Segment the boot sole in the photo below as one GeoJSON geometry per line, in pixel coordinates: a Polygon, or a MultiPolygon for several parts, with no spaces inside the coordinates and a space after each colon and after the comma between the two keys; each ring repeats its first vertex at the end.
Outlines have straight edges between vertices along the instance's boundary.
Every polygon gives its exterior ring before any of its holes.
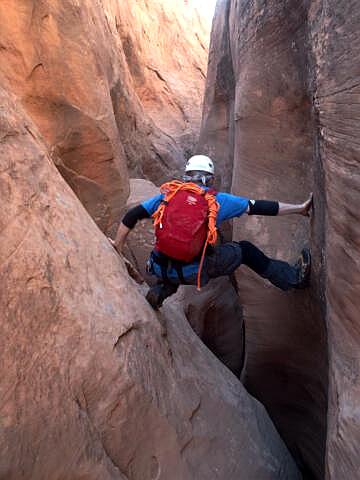
{"type": "Polygon", "coordinates": [[[305,271],[303,274],[303,279],[299,283],[296,288],[301,289],[308,287],[310,284],[311,262],[311,256],[310,251],[308,248],[304,248],[301,252],[302,261],[303,267],[305,271]]]}

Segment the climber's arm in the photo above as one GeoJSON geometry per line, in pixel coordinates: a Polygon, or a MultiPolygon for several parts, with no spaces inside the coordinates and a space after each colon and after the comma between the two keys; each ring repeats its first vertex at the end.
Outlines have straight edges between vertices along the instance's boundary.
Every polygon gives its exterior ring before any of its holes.
{"type": "Polygon", "coordinates": [[[249,200],[246,212],[250,215],[258,215],[275,216],[280,213],[280,206],[279,202],[275,201],[265,200],[249,200]]]}
{"type": "Polygon", "coordinates": [[[312,207],[313,198],[313,194],[311,193],[309,197],[304,203],[300,204],[293,204],[279,203],[279,211],[278,215],[297,214],[299,214],[305,216],[309,216],[309,212],[312,207]]]}
{"type": "Polygon", "coordinates": [[[121,253],[123,249],[126,240],[129,233],[135,226],[138,221],[145,218],[149,218],[151,216],[146,209],[141,205],[137,205],[139,206],[134,207],[127,212],[123,218],[118,228],[114,242],[109,237],[109,240],[119,253],[121,253]]]}
{"type": "Polygon", "coordinates": [[[308,216],[312,205],[312,193],[309,197],[305,202],[301,204],[291,204],[274,201],[264,200],[249,200],[248,206],[246,212],[250,215],[263,215],[274,216],[279,215],[298,214],[308,216]]]}
{"type": "Polygon", "coordinates": [[[116,235],[115,240],[113,240],[109,238],[110,243],[114,246],[119,253],[121,253],[124,247],[125,242],[128,235],[131,230],[131,229],[127,227],[121,222],[118,228],[116,235]]]}

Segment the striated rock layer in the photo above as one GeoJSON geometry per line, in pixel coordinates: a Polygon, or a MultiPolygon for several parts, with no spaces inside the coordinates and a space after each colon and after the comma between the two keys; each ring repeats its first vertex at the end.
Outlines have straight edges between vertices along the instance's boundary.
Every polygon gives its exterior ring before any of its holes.
{"type": "Polygon", "coordinates": [[[239,194],[300,203],[312,189],[315,195],[314,212],[309,228],[306,220],[295,218],[253,218],[235,223],[234,234],[235,239],[247,238],[264,248],[266,253],[292,261],[305,242],[311,246],[313,258],[311,289],[305,292],[282,293],[248,272],[241,271],[238,275],[248,335],[246,385],[266,406],[286,442],[303,468],[306,478],[331,479],[356,478],[360,469],[359,458],[360,425],[359,416],[359,294],[359,217],[357,200],[359,195],[359,104],[360,92],[357,61],[360,51],[360,9],[357,1],[313,1],[290,0],[283,2],[263,2],[229,1],[219,2],[213,27],[200,147],[218,155],[224,183],[228,182],[228,165],[234,158],[233,191],[239,194]]]}
{"type": "MultiPolygon", "coordinates": [[[[250,217],[233,223],[235,240],[247,239],[264,249],[268,255],[294,262],[303,245],[311,245],[313,259],[312,288],[307,291],[283,293],[243,268],[237,275],[247,329],[247,364],[245,382],[249,390],[265,404],[281,434],[300,465],[306,478],[324,478],[328,381],[327,322],[326,310],[329,305],[325,298],[326,275],[330,272],[324,265],[325,229],[325,189],[321,163],[316,146],[317,122],[312,103],[313,90],[316,85],[309,34],[308,13],[309,1],[290,0],[283,2],[257,2],[235,1],[219,2],[216,11],[211,44],[203,123],[199,147],[218,155],[224,185],[229,183],[229,165],[233,164],[232,192],[254,198],[267,198],[293,203],[302,202],[313,189],[315,196],[315,215],[309,227],[308,220],[294,216],[283,218],[250,217]]],[[[324,16],[313,15],[323,26],[324,16]]]]}
{"type": "Polygon", "coordinates": [[[248,338],[248,359],[245,383],[250,391],[266,405],[279,430],[308,478],[323,478],[326,433],[327,389],[327,351],[325,319],[321,302],[323,291],[321,284],[322,266],[322,233],[324,223],[319,204],[323,196],[323,184],[314,181],[316,166],[313,157],[313,147],[315,131],[311,108],[311,94],[308,83],[309,55],[307,40],[307,1],[287,1],[282,3],[274,2],[256,6],[249,4],[244,8],[244,1],[232,6],[230,14],[231,52],[242,52],[234,61],[236,81],[234,114],[235,132],[232,192],[255,198],[269,198],[291,203],[301,203],[314,191],[317,214],[310,229],[308,219],[296,216],[278,218],[252,217],[234,224],[234,238],[248,239],[262,248],[270,256],[294,262],[305,244],[311,247],[313,262],[312,288],[306,291],[282,292],[253,275],[239,272],[240,294],[243,301],[248,338]]]}
{"type": "Polygon", "coordinates": [[[235,89],[235,80],[230,49],[229,14],[231,1],[224,1],[218,4],[212,27],[210,42],[207,76],[200,136],[197,148],[198,153],[206,153],[216,159],[216,175],[218,187],[229,190],[231,185],[233,166],[234,142],[234,126],[233,117],[235,89]]]}
{"type": "Polygon", "coordinates": [[[4,207],[0,212],[0,334],[0,362],[2,374],[0,384],[0,478],[38,480],[53,478],[69,479],[168,480],[237,479],[241,477],[260,480],[277,479],[296,480],[300,477],[292,460],[262,406],[248,395],[240,383],[206,348],[193,333],[177,305],[164,307],[160,323],[127,274],[123,263],[56,170],[34,125],[10,96],[0,89],[0,191],[4,207]]]}
{"type": "Polygon", "coordinates": [[[326,213],[324,254],[326,259],[326,288],[328,339],[330,361],[329,378],[329,405],[326,468],[327,479],[358,478],[360,470],[360,418],[359,414],[360,372],[360,331],[359,322],[360,300],[359,294],[360,276],[360,226],[359,199],[360,172],[359,168],[360,150],[359,140],[360,132],[360,95],[359,72],[360,38],[359,26],[360,18],[359,3],[354,0],[330,1],[326,2],[312,1],[309,17],[315,68],[315,106],[318,117],[317,158],[320,164],[325,188],[326,213]]]}
{"type": "Polygon", "coordinates": [[[160,182],[169,172],[177,172],[194,145],[200,122],[206,63],[209,26],[201,21],[191,2],[160,2],[156,0],[123,2],[119,0],[77,1],[48,0],[19,2],[15,0],[3,0],[0,4],[0,17],[7,20],[0,23],[0,83],[16,95],[37,126],[59,170],[102,230],[108,230],[116,220],[129,192],[127,164],[131,172],[160,182]]]}

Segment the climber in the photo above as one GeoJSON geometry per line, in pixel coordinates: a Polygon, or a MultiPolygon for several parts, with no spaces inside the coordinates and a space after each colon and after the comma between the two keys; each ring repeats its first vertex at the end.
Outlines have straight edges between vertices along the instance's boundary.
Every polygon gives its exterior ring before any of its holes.
{"type": "Polygon", "coordinates": [[[158,278],[158,283],[150,288],[146,298],[154,309],[158,309],[165,299],[176,292],[180,284],[205,285],[210,279],[231,274],[242,264],[244,264],[277,287],[283,290],[304,288],[308,285],[310,270],[310,251],[304,247],[296,264],[292,265],[284,261],[269,258],[259,248],[247,241],[233,241],[214,246],[216,238],[216,227],[226,220],[246,214],[251,215],[278,215],[297,214],[308,216],[312,205],[312,194],[303,204],[289,204],[266,200],[255,200],[213,190],[214,176],[214,166],[212,160],[204,155],[194,155],[186,164],[183,182],[175,181],[164,184],[160,189],[161,193],[144,201],[127,212],[121,222],[114,241],[108,239],[120,254],[128,235],[139,219],[154,217],[155,232],[157,239],[156,245],[150,256],[147,267],[149,272],[158,278]],[[182,244],[174,238],[183,227],[185,232],[179,234],[185,239],[182,244]],[[198,225],[198,230],[194,233],[194,225],[198,225]],[[199,240],[202,244],[199,250],[199,240]]]}

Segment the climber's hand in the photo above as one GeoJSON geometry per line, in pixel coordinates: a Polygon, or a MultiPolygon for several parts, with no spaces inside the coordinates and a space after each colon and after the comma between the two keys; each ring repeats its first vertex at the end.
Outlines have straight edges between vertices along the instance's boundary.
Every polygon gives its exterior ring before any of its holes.
{"type": "Polygon", "coordinates": [[[122,260],[123,259],[129,275],[139,284],[143,284],[144,283],[144,279],[141,274],[128,259],[124,256],[122,256],[122,260]]]}
{"type": "Polygon", "coordinates": [[[301,206],[301,212],[300,210],[301,215],[306,216],[310,216],[310,211],[313,205],[313,193],[311,193],[309,197],[301,206]]]}
{"type": "Polygon", "coordinates": [[[121,254],[121,250],[118,247],[113,239],[109,237],[107,237],[109,242],[110,242],[110,243],[119,254],[121,254]]]}
{"type": "Polygon", "coordinates": [[[144,283],[144,279],[140,273],[128,259],[122,254],[121,250],[119,251],[114,240],[109,237],[107,237],[110,243],[117,251],[122,258],[124,262],[127,269],[129,275],[139,284],[140,284],[144,283]]]}
{"type": "Polygon", "coordinates": [[[122,249],[123,249],[122,245],[116,243],[116,241],[109,237],[107,237],[109,242],[110,242],[110,243],[119,254],[122,254],[122,249]]]}

